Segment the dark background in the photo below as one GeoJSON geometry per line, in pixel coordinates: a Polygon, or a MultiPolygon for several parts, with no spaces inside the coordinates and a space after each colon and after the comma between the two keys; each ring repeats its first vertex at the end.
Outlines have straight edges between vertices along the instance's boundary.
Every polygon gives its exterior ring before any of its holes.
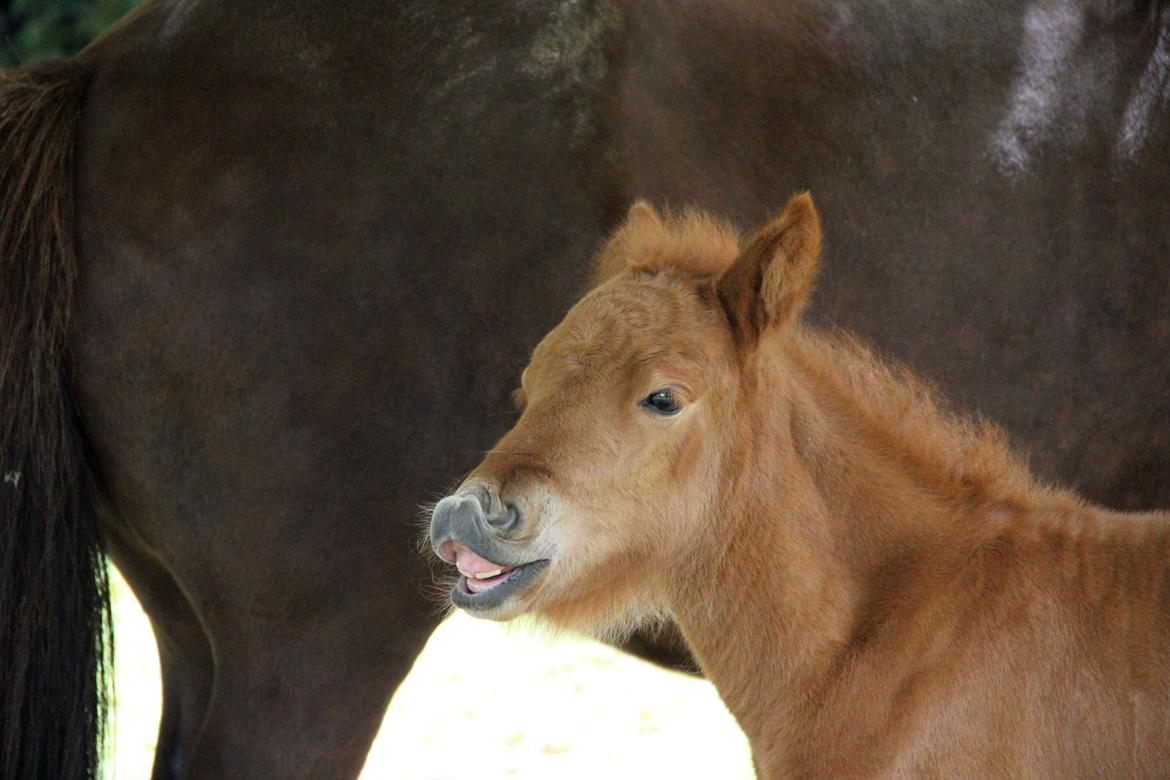
{"type": "Polygon", "coordinates": [[[67,56],[77,52],[107,27],[135,6],[140,0],[0,0],[0,67],[16,66],[47,58],[67,56]]]}

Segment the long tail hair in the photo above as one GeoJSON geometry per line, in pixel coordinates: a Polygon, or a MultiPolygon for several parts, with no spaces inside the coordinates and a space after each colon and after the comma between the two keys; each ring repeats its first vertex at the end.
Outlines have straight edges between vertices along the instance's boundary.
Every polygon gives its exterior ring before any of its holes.
{"type": "Polygon", "coordinates": [[[78,62],[60,61],[0,72],[0,617],[0,778],[96,778],[104,744],[112,648],[108,582],[95,508],[94,489],[71,391],[67,343],[77,262],[73,244],[74,156],[89,68],[78,62]]]}

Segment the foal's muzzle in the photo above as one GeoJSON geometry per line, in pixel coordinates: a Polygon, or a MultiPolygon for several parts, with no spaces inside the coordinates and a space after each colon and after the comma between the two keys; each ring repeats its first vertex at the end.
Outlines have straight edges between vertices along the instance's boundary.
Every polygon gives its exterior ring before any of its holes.
{"type": "Polygon", "coordinates": [[[522,514],[516,507],[503,502],[489,483],[470,483],[461,491],[440,501],[433,510],[430,531],[430,541],[435,554],[446,562],[456,566],[460,575],[451,592],[452,604],[479,616],[498,619],[513,616],[508,610],[539,581],[542,573],[548,567],[553,550],[548,544],[533,540],[531,536],[517,540],[515,532],[522,523],[522,514]]]}
{"type": "Polygon", "coordinates": [[[435,554],[448,563],[455,563],[448,542],[456,542],[475,551],[481,556],[504,566],[518,566],[533,560],[530,543],[520,543],[510,540],[506,535],[520,527],[521,514],[515,506],[502,502],[496,490],[486,483],[476,481],[458,493],[441,500],[433,510],[430,528],[430,541],[435,554]]]}

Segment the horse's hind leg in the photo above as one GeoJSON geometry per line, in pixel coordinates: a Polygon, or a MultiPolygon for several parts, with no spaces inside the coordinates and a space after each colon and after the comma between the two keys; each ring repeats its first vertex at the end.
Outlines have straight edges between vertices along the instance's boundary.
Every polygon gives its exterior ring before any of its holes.
{"type": "Polygon", "coordinates": [[[335,613],[297,624],[254,622],[254,631],[219,633],[215,640],[216,670],[212,700],[189,772],[189,778],[258,777],[303,778],[350,778],[358,775],[381,722],[389,698],[405,676],[437,621],[432,606],[406,598],[400,605],[400,619],[393,621],[395,637],[379,637],[377,626],[386,624],[385,614],[363,614],[361,609],[337,605],[335,613]]]}
{"type": "Polygon", "coordinates": [[[106,539],[110,554],[143,606],[151,622],[158,648],[162,681],[162,706],[152,780],[170,780],[184,776],[185,766],[193,751],[201,730],[211,696],[214,670],[210,644],[197,617],[170,573],[115,526],[107,524],[106,539]]]}
{"type": "Polygon", "coordinates": [[[183,777],[184,768],[194,750],[210,700],[213,677],[209,645],[199,630],[197,623],[169,622],[165,625],[156,623],[155,634],[158,643],[163,687],[162,694],[163,702],[152,779],[159,780],[183,777]]]}

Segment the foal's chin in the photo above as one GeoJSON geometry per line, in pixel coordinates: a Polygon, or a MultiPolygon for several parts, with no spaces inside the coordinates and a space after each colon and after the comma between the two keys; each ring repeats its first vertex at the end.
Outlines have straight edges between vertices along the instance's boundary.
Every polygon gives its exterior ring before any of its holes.
{"type": "Polygon", "coordinates": [[[594,567],[570,564],[553,566],[532,599],[519,614],[528,614],[557,629],[581,634],[612,643],[622,643],[637,631],[658,626],[669,621],[669,615],[662,603],[639,578],[632,576],[630,568],[623,572],[621,564],[594,567]]]}

